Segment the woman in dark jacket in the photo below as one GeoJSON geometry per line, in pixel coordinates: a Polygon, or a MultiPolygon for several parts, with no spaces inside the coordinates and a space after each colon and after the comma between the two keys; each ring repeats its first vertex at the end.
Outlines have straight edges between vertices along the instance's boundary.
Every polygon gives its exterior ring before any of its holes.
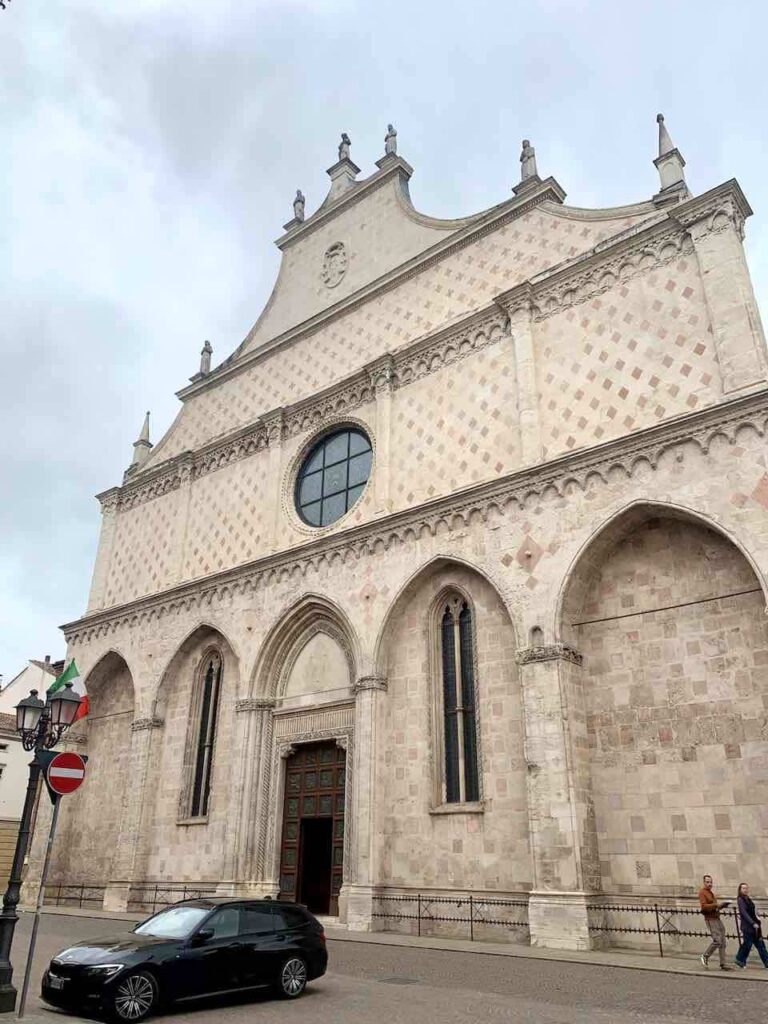
{"type": "Polygon", "coordinates": [[[743,940],[735,958],[736,964],[742,968],[746,968],[748,956],[753,945],[757,948],[764,967],[768,969],[768,952],[761,931],[761,924],[754,903],[749,896],[749,887],[747,883],[740,883],[738,890],[737,901],[743,940]]]}

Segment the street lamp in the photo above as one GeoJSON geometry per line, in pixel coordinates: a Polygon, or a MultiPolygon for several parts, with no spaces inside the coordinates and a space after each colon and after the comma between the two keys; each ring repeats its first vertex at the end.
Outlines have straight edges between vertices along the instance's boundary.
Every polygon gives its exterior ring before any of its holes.
{"type": "Polygon", "coordinates": [[[9,958],[17,916],[16,908],[20,897],[23,865],[29,845],[32,820],[40,776],[43,766],[37,754],[54,747],[74,721],[81,699],[73,691],[71,682],[43,701],[35,690],[30,691],[30,696],[20,701],[16,708],[17,730],[21,737],[23,748],[36,753],[29,766],[29,778],[10,877],[0,913],[0,1013],[14,1011],[16,1002],[16,990],[12,983],[13,969],[9,958]]]}

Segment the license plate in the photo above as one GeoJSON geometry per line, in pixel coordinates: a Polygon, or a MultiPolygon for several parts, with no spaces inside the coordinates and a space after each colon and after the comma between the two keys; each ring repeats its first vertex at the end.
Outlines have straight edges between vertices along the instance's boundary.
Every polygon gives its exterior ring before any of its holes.
{"type": "Polygon", "coordinates": [[[59,990],[63,989],[65,984],[65,979],[63,978],[53,976],[49,976],[49,984],[52,989],[59,990]]]}

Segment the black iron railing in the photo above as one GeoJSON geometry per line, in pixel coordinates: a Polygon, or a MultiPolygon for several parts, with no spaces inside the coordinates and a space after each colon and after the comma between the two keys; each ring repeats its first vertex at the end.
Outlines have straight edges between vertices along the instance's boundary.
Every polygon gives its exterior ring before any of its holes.
{"type": "Polygon", "coordinates": [[[45,888],[44,904],[48,906],[59,906],[76,907],[80,909],[84,907],[94,908],[102,906],[106,885],[94,883],[86,884],[76,884],[60,883],[58,884],[47,884],[45,888]]]}
{"type": "Polygon", "coordinates": [[[217,887],[216,882],[178,882],[136,882],[131,885],[128,903],[128,911],[134,911],[138,910],[154,912],[172,904],[183,900],[204,898],[215,894],[217,887]]]}
{"type": "MultiPolygon", "coordinates": [[[[669,906],[656,903],[638,904],[626,904],[595,902],[588,904],[589,924],[591,934],[611,936],[629,935],[642,936],[655,936],[660,956],[664,957],[664,939],[699,938],[703,940],[708,939],[710,935],[706,922],[698,906],[669,906]]],[[[740,943],[742,938],[738,909],[733,905],[721,912],[721,918],[726,931],[726,938],[740,943]]],[[[758,913],[765,913],[758,908],[758,913]]]]}
{"type": "Polygon", "coordinates": [[[514,929],[522,929],[528,931],[528,899],[494,898],[471,895],[458,897],[434,896],[417,893],[412,895],[381,895],[374,898],[373,919],[379,921],[405,925],[411,932],[415,926],[418,937],[425,930],[433,931],[435,925],[451,925],[455,931],[457,925],[471,941],[475,940],[479,931],[487,938],[487,929],[500,929],[508,932],[514,929]]]}

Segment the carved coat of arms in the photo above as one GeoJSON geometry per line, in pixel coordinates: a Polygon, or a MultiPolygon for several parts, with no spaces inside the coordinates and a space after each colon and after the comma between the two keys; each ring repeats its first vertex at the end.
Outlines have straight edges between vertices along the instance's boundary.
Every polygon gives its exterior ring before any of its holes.
{"type": "Polygon", "coordinates": [[[338,285],[346,272],[348,264],[348,258],[344,244],[337,241],[325,251],[321,275],[321,279],[327,287],[332,288],[338,285]]]}

